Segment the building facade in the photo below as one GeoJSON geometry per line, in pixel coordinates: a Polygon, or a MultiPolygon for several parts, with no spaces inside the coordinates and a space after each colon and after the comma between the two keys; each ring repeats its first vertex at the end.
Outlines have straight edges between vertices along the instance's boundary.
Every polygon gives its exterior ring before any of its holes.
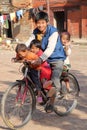
{"type": "Polygon", "coordinates": [[[33,27],[32,19],[31,21],[29,18],[29,11],[28,11],[31,7],[32,9],[32,1],[30,0],[31,1],[27,0],[18,0],[20,1],[16,0],[1,0],[0,3],[0,24],[1,22],[0,27],[0,37],[6,38],[10,38],[14,39],[16,38],[23,42],[24,40],[24,42],[28,39],[30,34],[31,34],[33,27]],[[8,21],[8,26],[10,27],[6,28],[5,28],[4,24],[7,19],[4,20],[4,18],[8,18],[6,17],[13,15],[15,12],[15,15],[17,11],[21,11],[19,10],[23,10],[23,12],[24,12],[22,17],[21,18],[16,20],[17,21],[11,20],[11,17],[8,21]],[[3,21],[5,22],[1,23],[2,22],[1,18],[3,17],[3,21]]]}
{"type": "Polygon", "coordinates": [[[5,1],[1,0],[0,5],[0,12],[7,13],[5,12],[10,13],[16,10],[23,9],[27,10],[22,19],[19,19],[21,20],[15,23],[12,23],[11,26],[10,30],[12,30],[12,36],[13,38],[16,37],[23,41],[26,41],[30,35],[33,29],[34,29],[33,22],[33,21],[29,19],[29,14],[28,10],[32,8],[36,8],[40,6],[42,6],[46,9],[46,13],[47,11],[49,16],[50,21],[49,22],[56,27],[57,27],[59,32],[61,32],[65,30],[70,32],[71,36],[74,38],[87,38],[87,4],[87,0],[53,0],[3,0],[5,1]],[[5,10],[10,9],[7,11],[5,10]],[[6,11],[3,11],[4,10],[6,11]],[[14,29],[11,29],[12,28],[14,29]]]}
{"type": "Polygon", "coordinates": [[[34,2],[33,6],[35,7],[41,5],[45,5],[43,6],[47,7],[48,12],[50,19],[50,23],[57,27],[60,33],[61,32],[64,30],[65,30],[69,31],[72,37],[81,38],[87,38],[87,12],[86,14],[87,10],[87,0],[60,0],[62,1],[58,0],[33,0],[34,2]]]}

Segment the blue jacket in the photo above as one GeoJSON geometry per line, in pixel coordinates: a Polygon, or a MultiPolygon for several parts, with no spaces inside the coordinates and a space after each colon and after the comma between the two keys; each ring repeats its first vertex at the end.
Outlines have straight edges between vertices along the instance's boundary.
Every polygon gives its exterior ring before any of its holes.
{"type": "MultiPolygon", "coordinates": [[[[52,54],[48,59],[48,62],[52,62],[58,60],[65,60],[66,59],[66,55],[64,50],[63,47],[62,42],[61,44],[60,36],[59,36],[57,41],[56,46],[52,54]]],[[[57,32],[57,29],[54,27],[50,25],[48,25],[47,28],[46,32],[42,40],[42,46],[41,44],[43,52],[47,47],[48,43],[48,41],[49,37],[55,32],[57,32]]],[[[35,34],[33,35],[36,35],[41,32],[36,28],[33,33],[35,34]]],[[[53,44],[53,43],[52,42],[52,44],[53,44]]]]}

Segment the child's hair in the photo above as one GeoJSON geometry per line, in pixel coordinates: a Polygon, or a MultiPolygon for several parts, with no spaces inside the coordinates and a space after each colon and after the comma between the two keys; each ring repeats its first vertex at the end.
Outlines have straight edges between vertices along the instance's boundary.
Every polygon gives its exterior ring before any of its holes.
{"type": "Polygon", "coordinates": [[[35,39],[31,41],[30,45],[30,49],[31,49],[33,45],[38,48],[41,49],[41,42],[38,40],[35,39]]]}
{"type": "Polygon", "coordinates": [[[40,12],[36,14],[35,19],[35,23],[37,23],[37,21],[41,20],[45,20],[47,23],[49,21],[48,16],[49,15],[45,12],[41,11],[40,12]]]}
{"type": "Polygon", "coordinates": [[[24,44],[18,44],[16,47],[15,51],[16,51],[17,54],[19,51],[26,51],[28,49],[26,45],[24,44]]]}
{"type": "Polygon", "coordinates": [[[60,34],[60,38],[62,38],[65,34],[67,36],[67,40],[70,40],[70,33],[68,32],[63,32],[60,34]]]}

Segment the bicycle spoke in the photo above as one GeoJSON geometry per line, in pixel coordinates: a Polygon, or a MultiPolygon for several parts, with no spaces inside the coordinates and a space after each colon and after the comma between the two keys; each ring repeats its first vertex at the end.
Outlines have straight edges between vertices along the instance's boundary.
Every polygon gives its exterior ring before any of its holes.
{"type": "Polygon", "coordinates": [[[59,98],[57,95],[54,106],[55,108],[54,109],[55,113],[61,116],[66,115],[69,113],[76,107],[77,103],[77,98],[76,97],[79,90],[78,91],[78,86],[76,85],[78,85],[75,78],[70,74],[68,76],[69,86],[70,84],[70,88],[68,91],[68,88],[66,86],[65,80],[62,79],[61,82],[61,92],[59,96],[59,98]]]}
{"type": "Polygon", "coordinates": [[[15,86],[7,92],[6,98],[4,103],[5,103],[3,107],[4,107],[4,110],[5,114],[3,118],[6,118],[5,123],[8,123],[6,124],[13,127],[13,126],[17,127],[15,126],[20,126],[28,120],[30,120],[27,118],[31,118],[28,116],[31,115],[32,109],[32,99],[31,94],[29,90],[30,89],[27,89],[27,93],[24,94],[26,94],[24,98],[23,95],[25,91],[25,89],[24,85],[21,85],[21,88],[19,88],[19,85],[17,85],[15,86]]]}

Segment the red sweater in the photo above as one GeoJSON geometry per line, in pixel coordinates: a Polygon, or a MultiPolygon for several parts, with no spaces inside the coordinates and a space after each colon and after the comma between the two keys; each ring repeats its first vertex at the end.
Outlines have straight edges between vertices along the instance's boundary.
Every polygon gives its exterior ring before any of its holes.
{"type": "MultiPolygon", "coordinates": [[[[51,78],[51,72],[52,74],[51,69],[48,63],[46,61],[44,62],[40,65],[41,74],[40,72],[40,79],[46,78],[44,79],[50,80],[51,78]]],[[[37,54],[39,57],[41,56],[43,52],[42,51],[41,49],[37,54]]],[[[52,86],[49,86],[45,89],[49,90],[52,86]]]]}

